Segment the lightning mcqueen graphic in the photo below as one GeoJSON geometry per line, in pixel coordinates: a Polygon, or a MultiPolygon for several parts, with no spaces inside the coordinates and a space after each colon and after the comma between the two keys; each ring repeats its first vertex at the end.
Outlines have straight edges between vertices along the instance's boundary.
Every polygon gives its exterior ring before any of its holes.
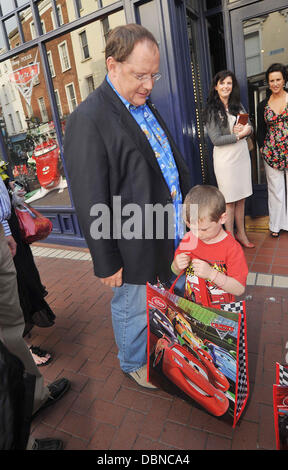
{"type": "Polygon", "coordinates": [[[158,340],[155,350],[155,355],[154,366],[161,363],[163,374],[184,392],[209,412],[215,416],[221,416],[226,413],[229,405],[229,401],[222,391],[213,386],[209,381],[209,375],[207,370],[203,364],[190,352],[179,344],[171,342],[164,337],[158,340]]]}

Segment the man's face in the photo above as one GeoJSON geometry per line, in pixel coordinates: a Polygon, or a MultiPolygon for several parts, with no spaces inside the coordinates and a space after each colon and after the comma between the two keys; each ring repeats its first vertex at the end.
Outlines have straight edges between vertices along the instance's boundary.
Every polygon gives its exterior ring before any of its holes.
{"type": "Polygon", "coordinates": [[[154,85],[155,79],[153,79],[153,75],[159,72],[160,57],[158,47],[154,44],[148,41],[144,41],[136,44],[132,52],[128,57],[125,62],[118,62],[112,57],[107,58],[107,65],[109,77],[117,92],[131,104],[135,106],[139,106],[145,104],[147,98],[150,94],[154,85]],[[144,76],[145,80],[139,80],[144,76]]]}

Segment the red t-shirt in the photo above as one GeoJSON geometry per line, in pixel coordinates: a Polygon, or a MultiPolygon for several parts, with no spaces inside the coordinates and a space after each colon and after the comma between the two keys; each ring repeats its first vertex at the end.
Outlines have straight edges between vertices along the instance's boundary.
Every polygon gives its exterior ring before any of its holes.
{"type": "MultiPolygon", "coordinates": [[[[248,272],[248,268],[244,253],[240,245],[228,231],[227,236],[222,240],[213,244],[207,244],[198,239],[189,231],[180,243],[175,253],[175,257],[180,253],[184,252],[190,254],[191,259],[197,258],[206,261],[214,268],[230,277],[234,278],[244,286],[246,286],[248,272]]],[[[197,303],[201,303],[201,299],[199,282],[199,278],[194,275],[192,266],[189,266],[186,271],[185,297],[191,299],[197,303]]],[[[206,284],[210,298],[211,305],[217,307],[222,303],[230,303],[236,299],[233,295],[226,292],[207,279],[206,284]]]]}

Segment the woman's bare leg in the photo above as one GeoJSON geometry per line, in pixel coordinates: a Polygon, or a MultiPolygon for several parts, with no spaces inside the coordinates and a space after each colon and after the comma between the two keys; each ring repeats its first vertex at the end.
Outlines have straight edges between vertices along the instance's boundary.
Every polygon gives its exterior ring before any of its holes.
{"type": "Polygon", "coordinates": [[[245,199],[241,199],[235,203],[235,221],[237,232],[237,238],[245,245],[246,245],[250,243],[246,233],[245,226],[245,199]]]}
{"type": "Polygon", "coordinates": [[[234,226],[235,208],[235,204],[234,202],[232,203],[226,203],[226,209],[227,219],[225,223],[225,227],[226,231],[229,231],[234,237],[234,226]]]}

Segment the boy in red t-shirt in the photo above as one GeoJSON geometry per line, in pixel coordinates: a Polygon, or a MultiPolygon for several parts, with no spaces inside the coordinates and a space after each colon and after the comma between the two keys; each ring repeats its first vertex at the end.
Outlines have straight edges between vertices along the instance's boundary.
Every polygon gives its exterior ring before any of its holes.
{"type": "Polygon", "coordinates": [[[228,303],[234,301],[236,296],[242,295],[245,291],[248,269],[243,251],[240,245],[231,234],[223,229],[226,219],[226,206],[224,196],[216,187],[207,185],[197,185],[190,190],[184,201],[184,220],[190,231],[184,237],[176,251],[171,270],[177,275],[186,269],[185,297],[201,304],[199,278],[205,279],[210,299],[210,303],[216,307],[223,303],[228,303]]]}

